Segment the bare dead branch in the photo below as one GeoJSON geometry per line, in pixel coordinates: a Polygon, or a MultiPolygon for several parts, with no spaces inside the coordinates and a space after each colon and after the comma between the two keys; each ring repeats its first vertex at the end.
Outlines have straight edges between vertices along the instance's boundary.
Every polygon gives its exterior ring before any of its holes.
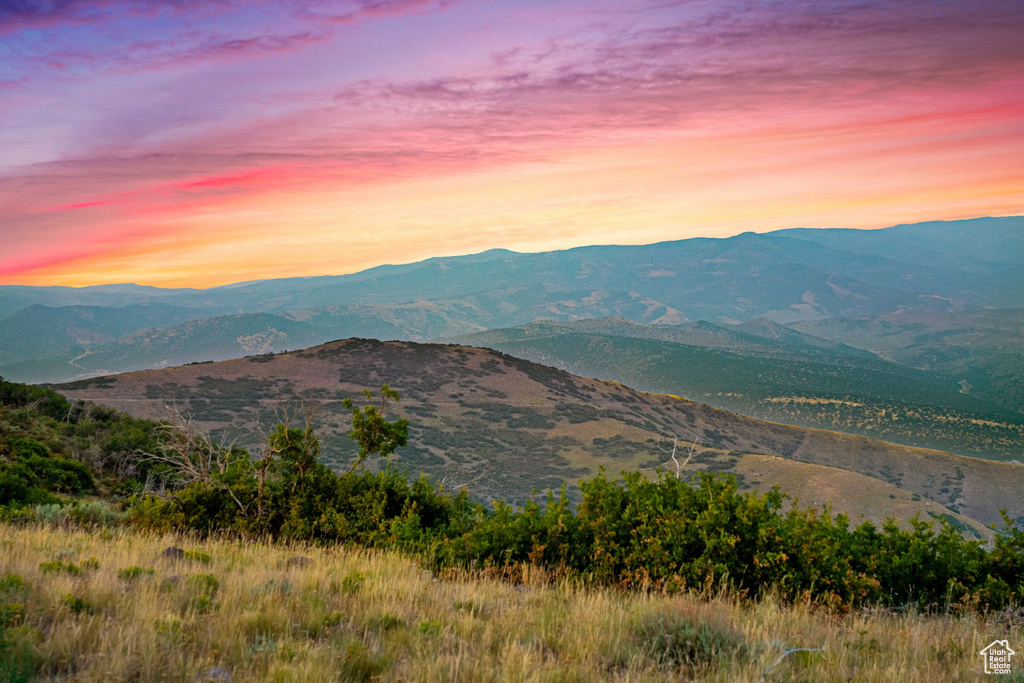
{"type": "MultiPolygon", "coordinates": [[[[687,450],[687,456],[684,462],[680,463],[676,455],[678,448],[678,437],[673,437],[673,443],[670,455],[670,460],[674,463],[676,472],[676,479],[681,478],[684,470],[694,455],[697,442],[696,437],[687,450]]],[[[658,445],[659,449],[665,452],[670,452],[658,445]]]]}

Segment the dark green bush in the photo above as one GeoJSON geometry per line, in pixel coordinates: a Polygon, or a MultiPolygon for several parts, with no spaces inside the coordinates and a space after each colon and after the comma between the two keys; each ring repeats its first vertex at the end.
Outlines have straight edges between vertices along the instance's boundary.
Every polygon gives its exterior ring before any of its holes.
{"type": "Polygon", "coordinates": [[[184,556],[185,558],[196,562],[200,564],[208,565],[211,564],[212,560],[211,556],[206,552],[194,550],[184,550],[184,556]]]}
{"type": "Polygon", "coordinates": [[[0,404],[12,407],[31,409],[49,417],[60,420],[65,418],[72,407],[65,397],[52,390],[32,385],[9,382],[0,377],[0,404]]]}
{"type": "Polygon", "coordinates": [[[44,573],[66,573],[75,576],[81,575],[82,571],[80,567],[72,562],[63,560],[55,560],[48,562],[40,563],[39,568],[44,573]]]}
{"type": "Polygon", "coordinates": [[[633,642],[645,656],[661,665],[674,669],[681,668],[692,674],[708,668],[721,661],[732,659],[745,653],[746,647],[741,635],[723,625],[716,625],[702,619],[695,620],[677,612],[665,612],[649,615],[639,620],[632,629],[633,642]]]}
{"type": "Polygon", "coordinates": [[[77,495],[94,490],[93,476],[89,468],[82,463],[57,457],[33,456],[21,459],[17,464],[28,468],[40,487],[53,492],[77,495]]]}
{"type": "Polygon", "coordinates": [[[865,603],[916,604],[922,609],[997,608],[1024,599],[1024,535],[1009,522],[988,553],[978,541],[966,539],[946,521],[928,522],[915,519],[908,530],[891,521],[879,529],[867,523],[852,528],[845,516],[785,505],[781,492],[740,493],[733,478],[705,473],[689,481],[665,475],[653,480],[633,472],[616,481],[601,475],[581,484],[582,499],[574,510],[564,490],[518,508],[497,500],[491,510],[470,502],[464,493],[451,498],[421,479],[410,482],[390,469],[380,473],[355,472],[339,477],[317,463],[307,467],[300,477],[267,468],[261,494],[240,465],[213,483],[192,485],[176,493],[174,500],[139,499],[133,514],[142,526],[207,532],[266,533],[278,538],[399,549],[420,554],[429,566],[508,571],[526,565],[589,577],[603,584],[645,589],[694,590],[722,586],[753,598],[770,589],[788,600],[808,599],[843,611],[865,603]]]}
{"type": "Polygon", "coordinates": [[[61,603],[67,607],[75,615],[92,613],[93,607],[91,603],[84,599],[68,593],[61,598],[61,603]]]}
{"type": "Polygon", "coordinates": [[[368,628],[381,632],[385,632],[404,627],[406,623],[402,619],[394,615],[387,613],[383,613],[370,618],[367,622],[368,628]]]}
{"type": "Polygon", "coordinates": [[[155,573],[155,569],[151,567],[133,566],[128,567],[117,569],[117,577],[122,580],[128,582],[132,582],[143,577],[152,577],[155,573]]]}

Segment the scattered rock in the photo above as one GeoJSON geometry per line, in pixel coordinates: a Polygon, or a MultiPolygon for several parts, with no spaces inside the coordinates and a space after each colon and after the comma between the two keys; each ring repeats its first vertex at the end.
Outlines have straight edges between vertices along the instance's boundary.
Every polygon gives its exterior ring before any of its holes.
{"type": "Polygon", "coordinates": [[[171,546],[167,548],[161,553],[161,557],[172,560],[182,560],[185,556],[185,551],[180,548],[171,546]]]}
{"type": "Polygon", "coordinates": [[[1024,625],[1024,607],[1015,607],[1011,608],[1007,608],[1002,614],[1002,617],[1007,629],[1014,629],[1024,625]]]}
{"type": "Polygon", "coordinates": [[[310,558],[302,556],[295,556],[288,559],[285,566],[290,569],[293,568],[301,568],[310,566],[314,564],[314,561],[310,558]]]}
{"type": "Polygon", "coordinates": [[[197,675],[195,680],[202,681],[220,681],[230,683],[233,681],[233,677],[230,671],[221,667],[214,666],[207,669],[197,675]]]}

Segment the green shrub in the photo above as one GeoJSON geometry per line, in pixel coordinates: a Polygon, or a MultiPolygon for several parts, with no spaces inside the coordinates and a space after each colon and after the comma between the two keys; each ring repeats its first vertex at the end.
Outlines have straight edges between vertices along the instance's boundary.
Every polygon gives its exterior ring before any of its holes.
{"type": "Polygon", "coordinates": [[[44,562],[39,565],[40,570],[44,573],[59,573],[63,572],[75,576],[81,575],[82,571],[79,566],[70,561],[58,560],[48,562],[44,562]]]}
{"type": "Polygon", "coordinates": [[[13,407],[30,407],[49,417],[60,420],[66,418],[72,406],[65,397],[55,391],[32,385],[9,382],[0,378],[0,404],[13,407]]]}
{"type": "Polygon", "coordinates": [[[342,592],[349,594],[353,594],[359,591],[365,582],[365,576],[361,573],[357,571],[350,571],[342,580],[342,592]]]}
{"type": "Polygon", "coordinates": [[[385,632],[397,629],[405,626],[405,621],[394,615],[388,613],[384,613],[373,617],[367,621],[368,628],[378,631],[385,632]]]}
{"type": "Polygon", "coordinates": [[[53,495],[34,485],[38,480],[29,470],[20,464],[11,465],[0,462],[0,506],[15,505],[31,505],[51,503],[57,499],[53,495]]]}
{"type": "Polygon", "coordinates": [[[438,635],[441,631],[441,625],[439,621],[433,620],[428,621],[420,621],[417,628],[418,632],[425,635],[438,635]]]}
{"type": "Polygon", "coordinates": [[[693,620],[677,612],[650,614],[633,626],[632,635],[636,646],[649,658],[661,665],[674,669],[681,668],[692,674],[708,668],[724,660],[728,660],[743,654],[746,647],[741,635],[723,626],[715,625],[701,619],[693,620]]]}
{"type": "Polygon", "coordinates": [[[8,572],[0,580],[0,595],[9,595],[18,593],[24,588],[25,584],[24,580],[20,575],[8,572]]]}
{"type": "Polygon", "coordinates": [[[211,564],[212,560],[211,556],[205,552],[194,550],[184,550],[184,557],[193,561],[206,565],[211,564]]]}
{"type": "Polygon", "coordinates": [[[35,675],[39,667],[39,663],[33,649],[31,642],[23,640],[11,642],[9,634],[4,630],[0,628],[0,683],[28,683],[35,679],[35,675]]]}
{"type": "Polygon", "coordinates": [[[132,582],[142,577],[152,577],[155,573],[155,569],[151,567],[133,566],[122,568],[117,570],[117,577],[123,581],[132,582]]]}
{"type": "Polygon", "coordinates": [[[59,503],[52,503],[48,504],[42,504],[34,506],[34,512],[36,520],[44,524],[52,526],[60,526],[67,518],[67,511],[64,505],[59,503]]]}
{"type": "Polygon", "coordinates": [[[212,595],[206,594],[200,594],[189,599],[186,604],[186,608],[201,614],[207,613],[216,610],[218,606],[212,595]]]}
{"type": "Polygon", "coordinates": [[[194,575],[188,578],[189,583],[201,591],[211,596],[215,595],[218,591],[220,587],[220,580],[212,574],[208,573],[194,575]]]}
{"type": "Polygon", "coordinates": [[[119,511],[105,501],[85,501],[73,505],[67,513],[71,521],[80,526],[90,528],[109,528],[114,526],[125,517],[124,513],[119,511]]]}
{"type": "Polygon", "coordinates": [[[323,616],[323,625],[328,628],[333,628],[343,623],[346,618],[344,613],[336,611],[323,616]]]}
{"type": "Polygon", "coordinates": [[[389,659],[385,653],[371,651],[362,641],[352,641],[345,648],[344,653],[340,660],[338,673],[340,680],[349,681],[367,681],[378,680],[387,669],[389,665],[389,659]]]}
{"type": "Polygon", "coordinates": [[[67,594],[61,597],[61,604],[66,605],[73,614],[78,615],[92,612],[93,608],[92,604],[87,601],[86,600],[71,594],[67,594]]]}
{"type": "Polygon", "coordinates": [[[94,490],[94,482],[91,470],[82,463],[58,457],[50,457],[38,455],[32,455],[20,459],[18,463],[28,469],[40,483],[41,487],[50,491],[75,495],[94,490]]]}
{"type": "Polygon", "coordinates": [[[15,603],[0,604],[0,629],[16,626],[24,620],[25,614],[25,608],[24,604],[15,602],[15,603]]]}

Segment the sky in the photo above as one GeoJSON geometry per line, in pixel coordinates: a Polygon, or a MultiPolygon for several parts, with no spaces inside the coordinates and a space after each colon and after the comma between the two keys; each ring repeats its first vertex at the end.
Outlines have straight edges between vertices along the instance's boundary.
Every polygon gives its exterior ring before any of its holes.
{"type": "Polygon", "coordinates": [[[78,286],[122,282],[167,286],[205,287],[263,278],[349,273],[373,266],[501,248],[532,252],[590,244],[633,244],[802,226],[873,228],[914,221],[1024,214],[1024,0],[723,0],[0,0],[0,284],[78,286]]]}

